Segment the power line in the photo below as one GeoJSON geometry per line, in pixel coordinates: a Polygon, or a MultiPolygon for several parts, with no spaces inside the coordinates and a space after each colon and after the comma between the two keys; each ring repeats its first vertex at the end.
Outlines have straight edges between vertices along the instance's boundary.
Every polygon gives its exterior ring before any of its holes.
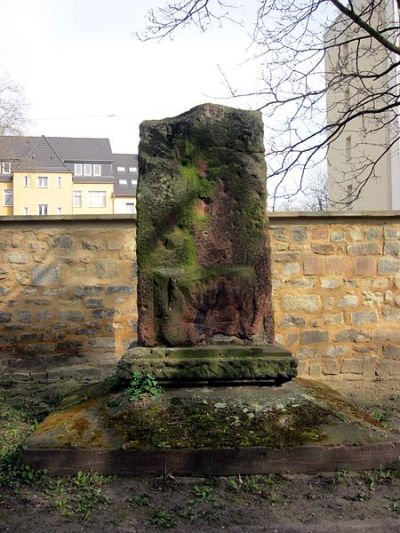
{"type": "Polygon", "coordinates": [[[48,117],[34,117],[30,119],[36,121],[55,120],[71,120],[86,119],[109,118],[125,117],[134,116],[139,116],[143,114],[143,112],[139,113],[113,113],[101,115],[88,115],[70,116],[48,117]]]}
{"type": "Polygon", "coordinates": [[[165,115],[169,112],[152,109],[151,111],[144,111],[132,113],[113,113],[94,115],[87,115],[65,116],[61,116],[39,117],[31,117],[30,120],[35,121],[58,120],[70,120],[87,119],[108,118],[129,117],[142,116],[146,116],[151,113],[152,115],[159,114],[165,115]]]}

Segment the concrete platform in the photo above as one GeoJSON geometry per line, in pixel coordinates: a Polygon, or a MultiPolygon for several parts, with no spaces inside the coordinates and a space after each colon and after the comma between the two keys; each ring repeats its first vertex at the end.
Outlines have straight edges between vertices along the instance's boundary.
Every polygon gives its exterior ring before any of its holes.
{"type": "Polygon", "coordinates": [[[400,437],[387,432],[377,421],[347,402],[328,386],[302,380],[296,380],[279,386],[225,387],[205,387],[168,390],[156,398],[145,398],[138,402],[129,402],[126,391],[108,392],[103,383],[81,389],[74,395],[66,399],[58,410],[48,416],[26,442],[23,452],[23,461],[34,468],[47,468],[51,474],[70,474],[79,470],[92,470],[105,474],[134,475],[156,475],[165,474],[202,476],[217,475],[284,473],[311,473],[341,469],[364,470],[390,466],[400,459],[400,437]]]}

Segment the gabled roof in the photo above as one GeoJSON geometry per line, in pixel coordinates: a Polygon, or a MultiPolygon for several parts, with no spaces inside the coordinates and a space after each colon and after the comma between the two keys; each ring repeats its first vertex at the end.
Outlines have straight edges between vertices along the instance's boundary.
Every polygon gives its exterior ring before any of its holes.
{"type": "Polygon", "coordinates": [[[138,172],[137,173],[138,160],[138,156],[134,154],[113,154],[113,164],[114,186],[114,196],[135,196],[136,192],[138,172]],[[120,184],[119,179],[125,179],[128,184],[120,184]],[[125,171],[118,171],[118,167],[123,167],[125,171]],[[128,170],[131,168],[137,169],[133,171],[128,170]],[[133,185],[131,180],[136,181],[133,185]]]}
{"type": "Polygon", "coordinates": [[[78,138],[56,137],[47,137],[47,139],[51,145],[63,161],[76,161],[99,162],[112,162],[112,153],[109,139],[105,138],[78,138]]]}
{"type": "Polygon", "coordinates": [[[30,151],[32,147],[37,141],[40,137],[24,136],[0,136],[0,160],[7,161],[20,160],[30,151]]]}
{"type": "Polygon", "coordinates": [[[55,172],[71,172],[65,165],[47,141],[46,137],[43,136],[38,138],[31,138],[30,144],[30,148],[22,157],[19,163],[15,165],[14,170],[20,172],[40,172],[44,171],[55,172]]]}

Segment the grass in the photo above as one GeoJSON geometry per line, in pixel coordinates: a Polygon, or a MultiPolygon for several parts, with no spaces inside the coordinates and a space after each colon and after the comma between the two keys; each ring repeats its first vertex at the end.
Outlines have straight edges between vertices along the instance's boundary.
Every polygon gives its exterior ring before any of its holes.
{"type": "Polygon", "coordinates": [[[22,486],[29,485],[42,482],[46,475],[46,471],[35,471],[27,466],[20,463],[21,451],[22,443],[35,428],[37,423],[32,414],[18,407],[15,407],[10,401],[6,400],[4,392],[0,392],[0,487],[9,489],[15,493],[19,491],[22,486]]]}
{"type": "Polygon", "coordinates": [[[253,495],[259,496],[266,500],[272,505],[282,502],[284,499],[279,493],[278,489],[280,484],[284,483],[284,479],[279,475],[269,474],[270,475],[236,476],[232,476],[227,479],[227,488],[235,492],[244,492],[253,495]]]}
{"type": "Polygon", "coordinates": [[[377,406],[371,406],[368,411],[371,416],[380,422],[385,429],[390,429],[391,425],[390,424],[392,418],[396,411],[394,407],[388,406],[383,407],[377,406]]]}
{"type": "Polygon", "coordinates": [[[21,456],[22,444],[31,432],[35,429],[37,422],[34,411],[29,409],[28,403],[15,406],[12,400],[8,399],[5,392],[0,392],[0,492],[1,499],[14,495],[22,495],[28,490],[34,489],[41,492],[47,501],[54,509],[64,516],[74,516],[86,521],[92,513],[99,505],[109,502],[103,491],[104,486],[110,479],[95,473],[89,473],[79,472],[74,476],[66,478],[53,478],[49,477],[46,470],[34,470],[28,466],[21,463],[21,456]]]}
{"type": "Polygon", "coordinates": [[[102,505],[110,502],[109,498],[104,494],[104,485],[112,479],[95,473],[78,472],[76,475],[64,478],[49,478],[45,485],[44,492],[53,504],[53,508],[65,517],[76,517],[84,521],[88,519],[94,511],[102,505]]]}

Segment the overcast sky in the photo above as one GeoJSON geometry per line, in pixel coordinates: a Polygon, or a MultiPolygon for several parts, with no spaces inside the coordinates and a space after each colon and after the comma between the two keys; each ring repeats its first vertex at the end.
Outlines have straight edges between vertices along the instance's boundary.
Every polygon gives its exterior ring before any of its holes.
{"type": "MultiPolygon", "coordinates": [[[[159,0],[0,0],[0,18],[2,22],[0,36],[0,72],[5,73],[24,88],[31,121],[27,133],[34,135],[109,137],[114,152],[136,152],[138,144],[138,127],[142,120],[176,115],[202,102],[211,101],[233,105],[239,104],[218,99],[228,95],[218,65],[226,72],[232,82],[257,78],[257,66],[243,62],[250,39],[239,25],[232,24],[221,33],[217,28],[204,34],[193,28],[178,32],[174,40],[142,43],[134,36],[134,32],[144,29],[146,10],[166,2],[159,0]]],[[[238,10],[235,17],[239,20],[252,11],[255,0],[242,0],[247,9],[238,10]]],[[[239,106],[247,107],[245,100],[239,106]]]]}

